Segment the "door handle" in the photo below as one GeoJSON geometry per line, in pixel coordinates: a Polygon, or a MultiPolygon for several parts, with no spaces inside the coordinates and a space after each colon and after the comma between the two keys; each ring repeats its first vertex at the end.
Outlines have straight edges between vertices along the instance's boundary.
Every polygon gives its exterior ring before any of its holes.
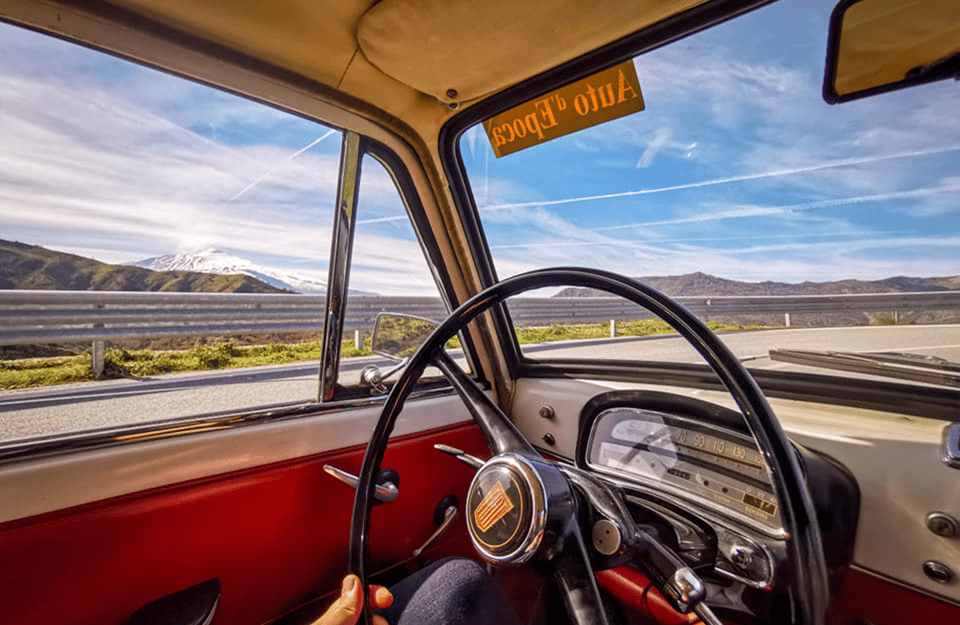
{"type": "Polygon", "coordinates": [[[209,625],[213,619],[221,594],[221,588],[219,580],[215,578],[184,590],[179,591],[145,605],[129,618],[123,625],[209,625]]]}
{"type": "MultiPolygon", "coordinates": [[[[399,477],[394,471],[387,469],[381,471],[375,488],[374,498],[381,503],[388,503],[396,500],[399,495],[398,487],[399,477]]],[[[358,477],[330,465],[324,465],[324,470],[330,475],[342,482],[356,489],[359,482],[358,477]]]]}

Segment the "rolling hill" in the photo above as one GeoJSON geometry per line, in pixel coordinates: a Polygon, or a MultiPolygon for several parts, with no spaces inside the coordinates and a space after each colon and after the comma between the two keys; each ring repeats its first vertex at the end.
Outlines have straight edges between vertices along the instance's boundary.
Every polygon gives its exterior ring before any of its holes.
{"type": "Polygon", "coordinates": [[[0,239],[0,289],[61,290],[128,291],[214,292],[221,293],[283,293],[288,291],[270,285],[249,275],[220,275],[191,271],[155,271],[140,267],[107,264],[90,258],[51,250],[38,246],[0,239]]]}

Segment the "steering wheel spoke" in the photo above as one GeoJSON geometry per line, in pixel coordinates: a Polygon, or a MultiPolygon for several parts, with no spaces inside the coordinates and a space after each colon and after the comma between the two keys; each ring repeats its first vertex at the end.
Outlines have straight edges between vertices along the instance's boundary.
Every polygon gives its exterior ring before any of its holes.
{"type": "Polygon", "coordinates": [[[479,386],[474,380],[467,375],[441,347],[434,355],[433,364],[438,367],[464,401],[465,405],[480,428],[490,449],[496,454],[511,452],[520,452],[536,454],[534,449],[502,411],[479,386]]]}
{"type": "Polygon", "coordinates": [[[605,611],[588,552],[575,517],[571,517],[563,540],[563,549],[556,558],[554,565],[553,576],[561,592],[568,615],[575,625],[610,625],[605,611]]]}

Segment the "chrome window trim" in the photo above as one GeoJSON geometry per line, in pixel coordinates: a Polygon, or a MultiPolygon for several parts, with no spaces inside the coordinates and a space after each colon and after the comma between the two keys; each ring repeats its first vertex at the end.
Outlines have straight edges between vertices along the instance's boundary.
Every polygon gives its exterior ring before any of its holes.
{"type": "MultiPolygon", "coordinates": [[[[0,445],[0,467],[26,459],[34,459],[116,446],[240,428],[292,419],[329,414],[381,404],[385,401],[386,395],[362,399],[320,403],[316,402],[277,404],[234,411],[194,416],[175,420],[148,423],[136,426],[123,426],[11,441],[0,445]]],[[[425,389],[412,394],[411,399],[427,399],[452,395],[453,391],[449,386],[438,388],[425,389]]]]}
{"type": "Polygon", "coordinates": [[[343,134],[336,204],[334,212],[333,237],[331,244],[326,298],[325,321],[323,325],[322,357],[320,371],[318,401],[329,401],[333,399],[338,376],[344,314],[346,302],[355,229],[362,155],[360,135],[352,131],[347,131],[343,134]]]}

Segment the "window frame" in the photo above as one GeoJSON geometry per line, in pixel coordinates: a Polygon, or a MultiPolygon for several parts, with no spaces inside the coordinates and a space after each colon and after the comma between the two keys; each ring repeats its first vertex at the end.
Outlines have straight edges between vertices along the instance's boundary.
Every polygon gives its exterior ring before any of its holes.
{"type": "MultiPolygon", "coordinates": [[[[339,385],[340,346],[343,339],[343,328],[347,306],[353,245],[356,234],[356,219],[363,173],[362,163],[365,156],[369,156],[381,164],[394,183],[429,269],[435,280],[442,301],[449,313],[459,305],[448,270],[440,251],[439,245],[427,220],[422,202],[407,167],[397,153],[376,139],[350,131],[344,131],[335,215],[334,230],[329,267],[326,313],[323,343],[323,359],[320,367],[318,401],[322,403],[343,400],[355,395],[339,385]]],[[[469,333],[462,333],[461,340],[465,355],[475,378],[484,379],[480,363],[474,356],[472,337],[469,333]]]]}

